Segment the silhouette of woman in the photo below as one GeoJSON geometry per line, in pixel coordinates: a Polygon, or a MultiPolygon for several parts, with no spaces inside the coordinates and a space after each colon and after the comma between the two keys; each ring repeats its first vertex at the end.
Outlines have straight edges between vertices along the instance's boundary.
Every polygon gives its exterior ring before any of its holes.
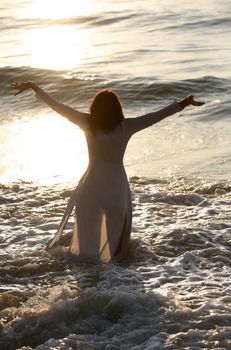
{"type": "Polygon", "coordinates": [[[61,236],[73,208],[75,207],[75,222],[71,241],[67,247],[62,247],[62,251],[81,261],[100,261],[104,262],[119,261],[126,255],[131,231],[132,215],[131,195],[126,173],[123,164],[123,158],[129,139],[137,132],[152,125],[173,114],[180,111],[189,105],[199,106],[203,104],[194,100],[193,96],[189,96],[179,102],[175,102],[160,110],[138,117],[125,119],[119,99],[112,90],[103,90],[96,94],[90,107],[89,113],[83,113],[59,102],[53,98],[42,89],[32,82],[20,83],[15,82],[11,86],[18,94],[28,89],[34,90],[40,99],[57,112],[78,126],[84,131],[87,143],[89,156],[89,164],[77,187],[73,192],[70,198],[58,231],[48,246],[48,250],[60,243],[61,236]]]}

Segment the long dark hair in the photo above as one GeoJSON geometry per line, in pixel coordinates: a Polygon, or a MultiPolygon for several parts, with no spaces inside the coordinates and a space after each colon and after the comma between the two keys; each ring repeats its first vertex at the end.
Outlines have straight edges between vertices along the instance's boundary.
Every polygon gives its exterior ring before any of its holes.
{"type": "Polygon", "coordinates": [[[98,92],[95,96],[90,107],[90,123],[92,131],[101,130],[105,132],[109,132],[116,128],[116,127],[124,118],[121,104],[119,99],[115,92],[109,89],[105,89],[98,92]]]}

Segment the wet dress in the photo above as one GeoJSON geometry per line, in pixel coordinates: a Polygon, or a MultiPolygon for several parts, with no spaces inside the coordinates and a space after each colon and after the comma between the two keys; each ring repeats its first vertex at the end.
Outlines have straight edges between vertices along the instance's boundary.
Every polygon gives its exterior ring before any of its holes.
{"type": "Polygon", "coordinates": [[[61,236],[72,211],[75,207],[75,222],[71,239],[67,249],[68,253],[80,261],[100,261],[104,262],[119,261],[125,257],[128,247],[131,230],[132,218],[132,209],[130,188],[123,163],[123,159],[127,144],[133,134],[173,114],[182,110],[178,103],[174,103],[157,112],[150,113],[136,118],[129,118],[125,119],[112,131],[107,133],[97,132],[95,134],[90,130],[87,120],[84,127],[82,126],[87,142],[89,157],[89,164],[77,187],[73,192],[70,198],[58,231],[48,246],[49,249],[56,245],[61,246],[61,236]]]}

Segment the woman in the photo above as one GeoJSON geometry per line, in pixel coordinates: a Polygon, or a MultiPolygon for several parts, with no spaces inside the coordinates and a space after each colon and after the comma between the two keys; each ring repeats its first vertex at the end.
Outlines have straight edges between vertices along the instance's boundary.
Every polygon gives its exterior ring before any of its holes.
{"type": "Polygon", "coordinates": [[[49,245],[48,249],[60,244],[61,235],[74,206],[76,217],[70,246],[61,249],[82,261],[97,261],[108,262],[121,260],[126,254],[130,237],[132,217],[131,194],[125,170],[123,164],[123,157],[129,140],[133,134],[156,123],[173,114],[180,111],[189,105],[199,106],[204,103],[194,101],[193,96],[189,96],[178,103],[173,103],[157,112],[153,112],[136,118],[124,118],[120,102],[116,94],[110,90],[102,90],[95,97],[90,107],[89,113],[83,113],[59,102],[50,96],[42,89],[32,82],[13,83],[11,87],[16,90],[18,94],[28,89],[34,90],[38,97],[54,110],[78,126],[84,131],[87,141],[89,156],[89,164],[77,187],[71,196],[58,231],[49,245]]]}

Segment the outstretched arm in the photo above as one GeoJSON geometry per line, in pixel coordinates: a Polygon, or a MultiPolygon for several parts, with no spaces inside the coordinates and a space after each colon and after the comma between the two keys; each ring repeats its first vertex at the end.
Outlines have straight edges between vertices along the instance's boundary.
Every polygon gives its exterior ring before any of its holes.
{"type": "Polygon", "coordinates": [[[66,118],[70,121],[82,128],[86,127],[86,126],[88,122],[88,118],[86,117],[90,116],[86,113],[81,112],[70,107],[62,103],[61,103],[52,97],[41,88],[32,82],[20,83],[14,82],[16,83],[11,84],[11,88],[18,91],[14,94],[17,95],[28,89],[32,89],[40,99],[44,102],[55,111],[66,118]]]}
{"type": "Polygon", "coordinates": [[[200,106],[204,104],[204,102],[201,102],[195,101],[192,95],[191,95],[178,102],[173,103],[162,109],[156,112],[154,112],[135,118],[130,118],[126,119],[126,124],[130,133],[132,134],[150,126],[166,118],[167,117],[179,112],[189,105],[200,106]]]}

